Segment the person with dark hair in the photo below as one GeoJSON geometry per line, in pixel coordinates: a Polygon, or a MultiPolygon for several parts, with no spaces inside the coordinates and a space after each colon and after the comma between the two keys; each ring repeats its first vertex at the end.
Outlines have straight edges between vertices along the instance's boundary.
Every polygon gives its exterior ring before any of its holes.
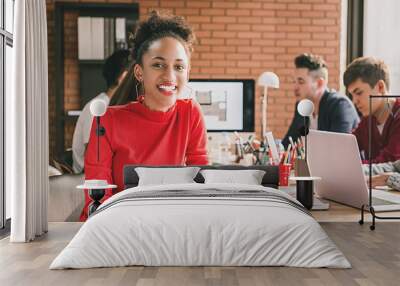
{"type": "MultiPolygon", "coordinates": [[[[108,105],[118,88],[120,82],[126,77],[130,54],[129,50],[123,49],[125,50],[118,50],[108,57],[104,63],[102,73],[107,85],[107,90],[99,94],[91,100],[97,99],[102,99],[108,105]]],[[[89,101],[84,107],[79,117],[74,130],[72,145],[73,169],[74,173],[81,173],[84,168],[84,157],[89,138],[93,117],[90,112],[90,105],[91,101],[89,101]]]]}
{"type": "MultiPolygon", "coordinates": [[[[117,189],[106,191],[105,199],[124,189],[123,182],[123,166],[129,164],[152,165],[208,165],[207,148],[207,138],[205,124],[199,104],[190,99],[177,99],[188,83],[190,67],[190,59],[195,38],[191,28],[182,17],[167,15],[162,15],[153,11],[148,19],[138,25],[133,41],[133,74],[137,101],[120,106],[110,106],[100,121],[105,129],[105,135],[100,137],[100,160],[97,159],[97,142],[94,126],[92,128],[85,160],[85,178],[106,180],[111,184],[117,184],[117,189]]],[[[86,203],[81,216],[81,222],[87,218],[87,210],[90,200],[86,191],[86,203]]]]}
{"type": "Polygon", "coordinates": [[[370,157],[373,163],[380,163],[400,160],[400,100],[393,98],[375,98],[371,100],[371,106],[369,106],[369,96],[383,96],[388,95],[388,91],[390,86],[388,66],[382,61],[371,57],[362,57],[354,60],[347,68],[343,76],[344,84],[349,92],[353,97],[353,102],[362,115],[362,119],[358,127],[353,133],[357,139],[360,151],[364,158],[364,163],[368,163],[370,157]],[[371,155],[369,153],[369,120],[371,116],[372,130],[371,155]]]}
{"type": "Polygon", "coordinates": [[[294,89],[296,100],[295,114],[287,133],[282,142],[286,147],[289,143],[289,135],[295,140],[301,135],[300,131],[304,126],[304,121],[302,117],[297,111],[297,105],[300,100],[305,99],[311,100],[314,104],[314,113],[309,122],[310,128],[325,131],[347,133],[351,133],[353,129],[357,127],[359,120],[357,112],[352,102],[348,97],[328,88],[328,68],[322,57],[316,55],[304,53],[296,57],[294,61],[295,65],[294,80],[294,89]]]}

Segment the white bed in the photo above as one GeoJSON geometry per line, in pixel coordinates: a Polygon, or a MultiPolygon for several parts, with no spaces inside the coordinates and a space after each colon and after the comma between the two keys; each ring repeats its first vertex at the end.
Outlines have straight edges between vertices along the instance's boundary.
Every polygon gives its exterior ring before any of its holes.
{"type": "Polygon", "coordinates": [[[298,202],[278,190],[261,186],[233,184],[203,184],[193,183],[158,186],[142,186],[128,189],[112,197],[99,207],[98,211],[84,224],[73,239],[51,264],[50,269],[108,267],[135,265],[158,266],[275,266],[350,268],[350,264],[320,226],[298,202]]]}

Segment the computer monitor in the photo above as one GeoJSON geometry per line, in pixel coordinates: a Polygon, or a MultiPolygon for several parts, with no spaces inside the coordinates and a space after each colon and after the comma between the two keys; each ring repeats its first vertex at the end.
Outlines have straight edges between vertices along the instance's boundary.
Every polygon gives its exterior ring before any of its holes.
{"type": "Polygon", "coordinates": [[[249,132],[254,132],[254,104],[255,84],[254,80],[250,79],[240,80],[242,79],[191,79],[188,84],[190,88],[191,97],[200,104],[205,120],[207,131],[216,132],[230,131],[249,132]]]}

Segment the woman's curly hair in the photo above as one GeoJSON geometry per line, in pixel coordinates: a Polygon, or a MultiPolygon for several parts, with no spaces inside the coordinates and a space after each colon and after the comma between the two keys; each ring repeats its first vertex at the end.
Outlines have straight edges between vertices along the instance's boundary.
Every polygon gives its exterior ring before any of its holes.
{"type": "Polygon", "coordinates": [[[139,23],[139,24],[133,37],[132,44],[133,44],[132,55],[135,62],[140,64],[144,53],[145,53],[153,42],[164,37],[173,37],[180,41],[184,46],[189,54],[192,52],[195,41],[195,36],[191,27],[188,25],[183,17],[170,15],[165,13],[161,14],[157,11],[152,11],[148,19],[139,23]]]}

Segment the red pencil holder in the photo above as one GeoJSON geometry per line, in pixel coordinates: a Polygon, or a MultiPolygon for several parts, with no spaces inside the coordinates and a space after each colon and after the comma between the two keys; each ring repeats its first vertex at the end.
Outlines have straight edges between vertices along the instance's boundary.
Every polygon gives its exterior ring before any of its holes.
{"type": "Polygon", "coordinates": [[[280,164],[279,167],[279,185],[282,186],[288,186],[289,181],[289,177],[291,169],[291,164],[280,164]]]}

